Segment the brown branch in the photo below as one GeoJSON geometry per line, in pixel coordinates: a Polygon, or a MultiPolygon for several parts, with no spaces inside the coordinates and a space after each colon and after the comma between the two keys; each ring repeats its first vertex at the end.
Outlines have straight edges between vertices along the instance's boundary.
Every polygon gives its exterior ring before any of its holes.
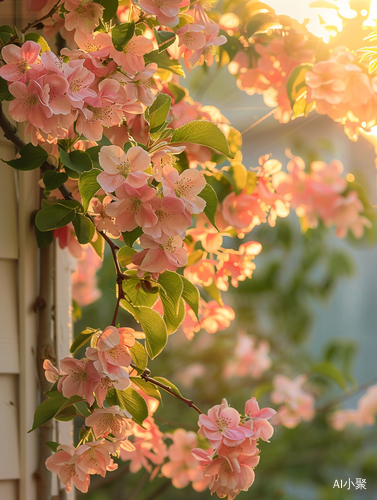
{"type": "MultiPolygon", "coordinates": [[[[144,380],[151,383],[156,386],[161,388],[170,394],[183,402],[191,408],[195,410],[200,414],[204,413],[194,404],[192,400],[185,398],[173,390],[167,385],[160,382],[149,376],[151,370],[147,369],[139,376],[144,380]]],[[[135,365],[131,363],[131,368],[138,369],[135,365]]]]}
{"type": "Polygon", "coordinates": [[[330,409],[335,406],[344,402],[356,395],[368,389],[373,384],[377,383],[377,376],[364,383],[360,385],[353,390],[347,393],[345,393],[338,397],[321,407],[316,410],[318,412],[324,412],[330,409]]]}
{"type": "MultiPolygon", "coordinates": [[[[47,14],[36,20],[32,22],[29,22],[24,28],[19,31],[23,34],[24,34],[30,29],[36,26],[43,21],[53,16],[53,15],[58,9],[61,0],[58,0],[57,2],[47,14]]],[[[16,34],[6,43],[3,46],[8,45],[12,43],[18,39],[18,35],[16,34]]]]}

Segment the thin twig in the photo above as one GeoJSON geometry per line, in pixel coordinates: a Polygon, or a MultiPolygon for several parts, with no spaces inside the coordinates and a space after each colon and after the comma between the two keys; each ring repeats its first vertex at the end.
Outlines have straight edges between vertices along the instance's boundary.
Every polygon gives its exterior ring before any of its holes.
{"type": "MultiPolygon", "coordinates": [[[[185,398],[173,390],[172,391],[171,387],[158,381],[148,375],[150,375],[150,373],[149,369],[143,372],[140,376],[142,379],[153,384],[154,385],[161,388],[170,394],[183,402],[191,408],[195,410],[200,414],[204,413],[194,404],[192,400],[185,398]]],[[[130,366],[136,369],[137,367],[133,364],[130,366]]]]}
{"type": "MultiPolygon", "coordinates": [[[[36,20],[32,22],[29,22],[24,28],[19,31],[23,34],[24,34],[30,29],[36,26],[43,21],[53,16],[53,15],[58,9],[61,0],[58,0],[57,2],[47,14],[36,20]]],[[[18,39],[18,35],[16,34],[6,43],[3,46],[8,45],[12,43],[16,40],[18,39]]]]}
{"type": "Polygon", "coordinates": [[[356,395],[366,390],[372,385],[376,383],[377,383],[377,377],[374,377],[368,381],[363,384],[360,385],[353,390],[347,393],[345,393],[331,401],[325,405],[321,407],[316,410],[318,412],[324,412],[333,407],[337,405],[346,401],[356,395]]]}
{"type": "Polygon", "coordinates": [[[262,122],[273,114],[277,108],[273,108],[273,109],[269,111],[269,112],[254,123],[241,132],[241,135],[243,135],[250,130],[262,122]]]}

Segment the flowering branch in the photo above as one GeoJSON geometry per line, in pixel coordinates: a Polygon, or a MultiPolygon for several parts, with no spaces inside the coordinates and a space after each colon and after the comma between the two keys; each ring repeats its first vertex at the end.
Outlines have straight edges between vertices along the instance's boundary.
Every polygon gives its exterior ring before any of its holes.
{"type": "MultiPolygon", "coordinates": [[[[57,2],[47,14],[39,18],[32,22],[30,22],[22,29],[19,31],[24,35],[27,31],[36,26],[43,21],[53,16],[53,14],[57,11],[60,6],[60,4],[61,0],[58,0],[57,2]]],[[[6,44],[5,42],[4,46],[7,45],[11,44],[18,39],[18,35],[16,33],[6,44]]]]}
{"type": "MultiPolygon", "coordinates": [[[[161,388],[170,394],[183,402],[191,408],[192,408],[200,414],[204,413],[194,404],[192,400],[185,398],[173,390],[172,391],[171,387],[158,381],[148,375],[150,375],[150,369],[146,369],[140,376],[142,379],[155,385],[156,386],[161,388]]],[[[136,368],[136,366],[132,364],[130,365],[134,368],[136,368]]]]}

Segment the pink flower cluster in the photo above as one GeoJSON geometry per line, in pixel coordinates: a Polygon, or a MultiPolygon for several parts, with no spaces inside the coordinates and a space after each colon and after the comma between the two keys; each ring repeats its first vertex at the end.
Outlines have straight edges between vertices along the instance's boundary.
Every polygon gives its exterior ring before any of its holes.
{"type": "Polygon", "coordinates": [[[255,337],[247,335],[245,331],[240,331],[238,335],[238,339],[233,358],[226,364],[224,371],[224,377],[229,378],[234,376],[241,377],[251,376],[252,378],[257,379],[261,377],[263,373],[271,367],[272,362],[269,356],[270,346],[268,341],[262,339],[257,342],[255,337]]]}
{"type": "Polygon", "coordinates": [[[66,486],[66,491],[70,492],[72,482],[81,492],[86,492],[89,486],[91,474],[99,474],[105,477],[106,471],[116,470],[117,466],[110,455],[118,453],[120,449],[132,451],[136,448],[128,439],[132,432],[133,423],[131,419],[131,415],[117,406],[103,407],[108,390],[113,388],[123,390],[130,386],[129,373],[129,367],[132,360],[129,349],[135,342],[134,330],[130,328],[116,328],[111,326],[102,331],[95,332],[92,338],[92,347],[86,348],[86,357],[82,359],[68,357],[60,360],[60,372],[46,359],[44,365],[47,380],[53,383],[57,382],[57,389],[66,397],[78,396],[84,399],[91,408],[96,403],[99,408],[94,408],[90,416],[86,417],[85,424],[91,431],[90,436],[76,449],[70,446],[63,445],[59,447],[57,453],[47,459],[46,466],[49,470],[58,474],[60,479],[66,486]]]}
{"type": "MultiPolygon", "coordinates": [[[[107,205],[101,213],[103,218],[113,217],[115,229],[122,232],[131,231],[138,227],[142,227],[143,233],[140,239],[140,245],[144,249],[133,256],[132,265],[137,267],[140,277],[147,271],[157,275],[167,270],[174,271],[187,263],[187,253],[182,243],[188,229],[192,224],[192,214],[199,214],[205,208],[205,201],[197,195],[205,188],[206,181],[202,173],[194,169],[188,169],[181,174],[171,165],[174,161],[174,153],[182,151],[183,148],[164,148],[151,157],[141,146],[131,146],[126,153],[119,146],[102,146],[99,155],[99,162],[104,171],[98,175],[97,180],[103,189],[110,193],[115,191],[115,196],[112,196],[113,202],[107,205]],[[150,182],[155,178],[163,184],[158,191],[150,182]],[[150,174],[146,172],[152,162],[155,172],[150,174]],[[163,169],[159,168],[161,158],[166,157],[163,169]]],[[[95,224],[103,224],[99,216],[95,224]]]]}
{"type": "Polygon", "coordinates": [[[229,327],[231,322],[235,319],[235,314],[233,310],[230,306],[224,305],[220,306],[218,302],[213,300],[206,302],[201,298],[199,306],[199,311],[200,323],[191,308],[186,305],[186,315],[182,325],[183,331],[188,339],[191,340],[196,332],[197,333],[202,329],[208,333],[213,334],[220,330],[224,330],[229,327]]]}
{"type": "Polygon", "coordinates": [[[337,46],[330,54],[328,60],[316,62],[311,70],[306,73],[305,80],[310,91],[309,98],[315,100],[318,113],[330,116],[334,121],[342,123],[349,138],[356,141],[358,137],[358,130],[362,128],[367,130],[376,125],[377,103],[377,76],[368,75],[360,66],[353,52],[342,46],[337,46]]]}
{"type": "MultiPolygon", "coordinates": [[[[360,66],[354,53],[343,46],[339,46],[329,51],[328,58],[316,62],[309,34],[305,28],[296,23],[281,31],[274,31],[271,36],[254,36],[255,42],[251,47],[246,43],[243,50],[239,51],[229,65],[229,72],[236,76],[238,87],[249,95],[262,94],[266,106],[277,107],[274,117],[284,124],[290,120],[292,111],[287,92],[287,83],[292,71],[302,63],[313,64],[312,69],[306,72],[305,81],[308,89],[307,102],[314,102],[318,113],[327,115],[335,121],[343,124],[347,135],[352,140],[357,140],[360,128],[369,131],[377,122],[377,77],[368,74],[367,67],[360,66]],[[252,58],[249,52],[252,46],[252,58]]],[[[234,13],[228,13],[221,17],[218,24],[231,35],[239,30],[240,20],[234,13]]]]}
{"type": "Polygon", "coordinates": [[[199,435],[207,439],[212,449],[206,450],[198,448],[192,450],[193,456],[200,462],[204,477],[208,480],[208,484],[211,494],[216,493],[220,499],[228,495],[228,499],[232,500],[242,491],[247,491],[253,483],[255,478],[254,469],[258,464],[260,451],[257,447],[257,439],[268,441],[273,434],[273,428],[268,421],[276,412],[270,408],[259,409],[256,399],[252,398],[245,403],[245,415],[241,416],[237,410],[230,408],[226,400],[210,409],[208,415],[200,414],[199,419],[199,435]]]}
{"type": "Polygon", "coordinates": [[[266,106],[277,107],[274,117],[282,123],[289,122],[292,112],[286,89],[287,83],[292,70],[300,64],[306,62],[312,62],[315,54],[314,50],[308,46],[309,36],[305,29],[299,26],[292,27],[282,36],[276,31],[272,37],[257,37],[253,46],[257,57],[250,58],[247,53],[248,45],[245,50],[239,51],[229,65],[229,72],[236,76],[238,87],[249,95],[262,94],[266,106]]]}
{"type": "Polygon", "coordinates": [[[299,157],[292,157],[287,166],[288,174],[281,173],[276,183],[276,190],[278,194],[283,196],[296,210],[297,215],[302,218],[304,227],[315,227],[320,219],[327,226],[336,226],[336,235],[342,239],[350,229],[356,238],[362,237],[365,227],[371,227],[371,222],[361,214],[364,208],[355,191],[349,192],[346,196],[342,195],[347,185],[346,180],[340,177],[344,166],[338,161],[334,160],[329,165],[318,161],[312,163],[310,167],[310,173],[306,173],[304,161],[299,157]]]}
{"type": "Polygon", "coordinates": [[[300,423],[301,419],[305,421],[309,421],[313,419],[315,414],[315,407],[314,409],[315,400],[313,395],[303,389],[302,385],[306,382],[307,377],[303,375],[297,376],[294,380],[282,375],[276,375],[273,380],[273,384],[274,388],[271,394],[271,401],[275,404],[279,404],[284,403],[279,408],[276,415],[273,420],[274,424],[278,425],[280,424],[288,428],[294,428],[300,423]]]}
{"type": "MultiPolygon", "coordinates": [[[[68,62],[64,62],[51,51],[44,52],[40,55],[41,47],[33,41],[26,42],[20,47],[11,44],[2,48],[2,57],[8,63],[0,68],[0,76],[9,82],[9,90],[15,99],[9,104],[9,112],[16,122],[28,122],[27,131],[35,145],[38,140],[51,142],[76,135],[74,129],[91,141],[101,140],[104,128],[122,124],[125,114],[141,114],[145,105],[151,105],[152,92],[139,92],[138,88],[143,88],[143,73],[135,78],[135,74],[147,70],[149,80],[157,69],[157,64],[150,64],[145,69],[144,54],[153,50],[153,42],[143,36],[134,36],[128,43],[123,53],[115,50],[109,33],[87,33],[75,31],[75,41],[79,48],[74,50],[62,49],[62,55],[68,62]],[[141,84],[136,85],[134,80],[141,84]]],[[[93,2],[99,9],[103,8],[93,2]]]]}
{"type": "Polygon", "coordinates": [[[208,66],[213,65],[214,57],[217,51],[217,47],[224,44],[227,40],[224,35],[218,35],[220,27],[212,20],[208,17],[201,3],[196,3],[193,9],[186,13],[193,18],[194,22],[185,24],[176,31],[178,38],[176,42],[167,49],[171,56],[177,59],[182,56],[184,59],[186,66],[189,70],[197,64],[203,64],[204,60],[208,66]]]}
{"type": "Polygon", "coordinates": [[[348,424],[355,424],[357,427],[370,426],[375,424],[377,412],[377,384],[368,388],[366,394],[360,398],[357,404],[357,409],[339,410],[330,415],[329,420],[330,425],[336,430],[339,431],[343,430],[348,424]]]}

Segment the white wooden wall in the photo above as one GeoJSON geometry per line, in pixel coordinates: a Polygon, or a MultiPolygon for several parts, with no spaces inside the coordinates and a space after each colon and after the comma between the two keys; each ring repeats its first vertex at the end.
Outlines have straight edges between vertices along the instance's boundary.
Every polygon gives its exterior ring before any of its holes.
{"type": "MultiPolygon", "coordinates": [[[[1,218],[0,243],[0,462],[0,500],[37,500],[35,473],[38,462],[38,431],[27,434],[32,425],[34,412],[40,401],[36,360],[37,315],[32,309],[38,294],[38,251],[31,222],[32,213],[39,208],[39,171],[17,172],[0,160],[1,218]]],[[[51,329],[51,335],[56,341],[57,359],[69,355],[69,341],[72,335],[70,281],[74,262],[67,251],[62,251],[56,245],[55,254],[54,292],[55,316],[51,329]]],[[[26,0],[5,0],[1,5],[1,23],[23,27],[30,19],[26,0]]],[[[70,423],[65,423],[55,427],[54,441],[69,443],[72,437],[70,423]]],[[[7,160],[15,157],[14,146],[4,138],[0,128],[0,158],[7,160]]],[[[54,476],[52,495],[57,495],[60,487],[58,479],[54,476]]],[[[71,494],[69,500],[75,497],[71,494]]]]}

